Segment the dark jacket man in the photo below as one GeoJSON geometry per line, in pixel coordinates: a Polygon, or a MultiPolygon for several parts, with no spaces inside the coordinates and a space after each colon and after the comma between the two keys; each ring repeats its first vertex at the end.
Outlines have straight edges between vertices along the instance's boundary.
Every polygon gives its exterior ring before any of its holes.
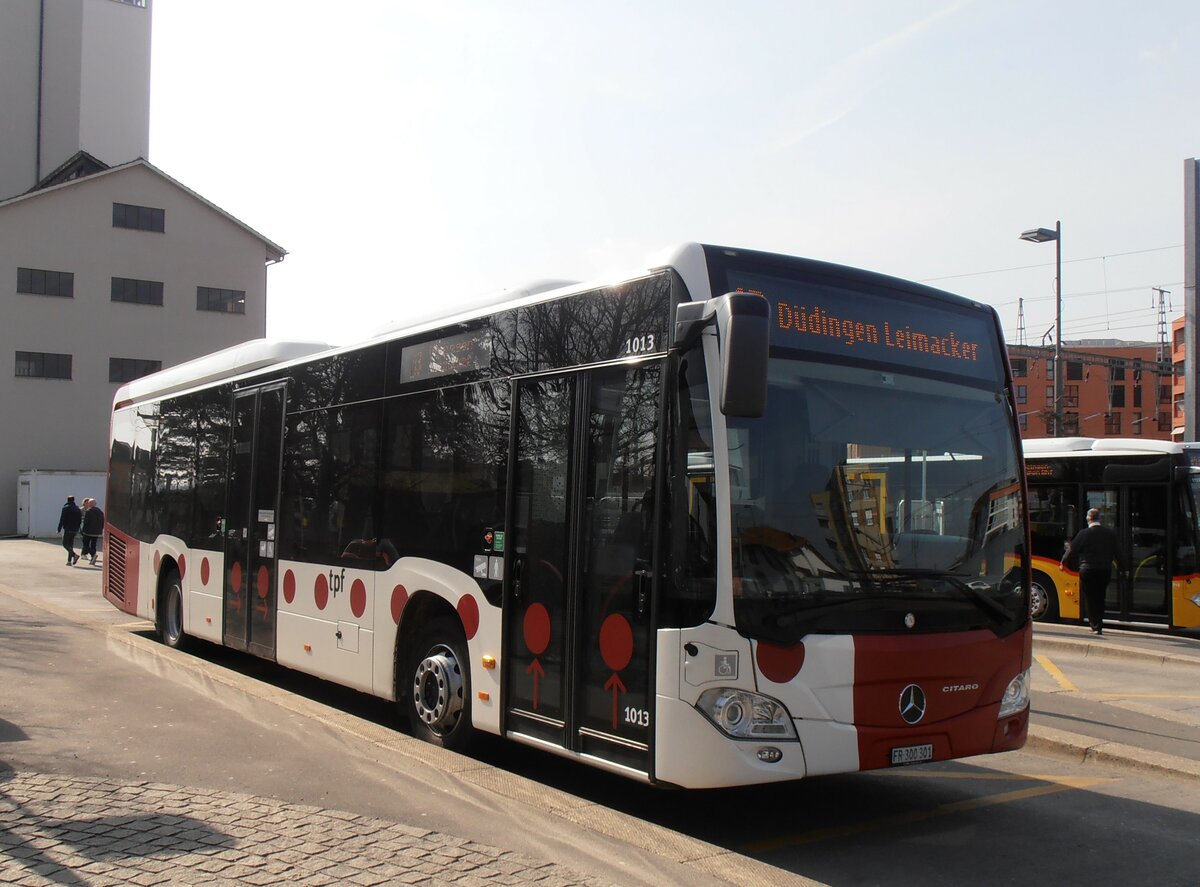
{"type": "Polygon", "coordinates": [[[74,496],[68,496],[67,500],[62,509],[57,529],[63,534],[62,543],[67,552],[67,565],[71,565],[79,559],[73,548],[75,534],[79,531],[82,520],[81,510],[75,502],[74,496]]]}
{"type": "Polygon", "coordinates": [[[1071,541],[1063,557],[1063,567],[1067,566],[1069,562],[1077,562],[1080,578],[1081,593],[1090,627],[1096,634],[1102,634],[1105,595],[1111,576],[1112,565],[1115,560],[1122,574],[1128,574],[1119,550],[1119,538],[1113,530],[1100,524],[1100,509],[1092,508],[1087,513],[1088,526],[1071,541]]]}

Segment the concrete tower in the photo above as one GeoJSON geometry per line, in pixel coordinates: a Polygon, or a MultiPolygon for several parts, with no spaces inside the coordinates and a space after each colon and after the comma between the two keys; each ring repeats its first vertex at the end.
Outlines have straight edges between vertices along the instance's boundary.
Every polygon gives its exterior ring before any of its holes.
{"type": "Polygon", "coordinates": [[[26,192],[82,150],[109,167],[148,155],[152,0],[4,0],[0,5],[0,132],[0,199],[26,192]]]}

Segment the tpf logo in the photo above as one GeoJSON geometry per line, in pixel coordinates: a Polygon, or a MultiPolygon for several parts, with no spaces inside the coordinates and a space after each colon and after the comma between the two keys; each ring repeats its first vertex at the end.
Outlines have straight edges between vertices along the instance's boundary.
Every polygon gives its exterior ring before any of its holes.
{"type": "Polygon", "coordinates": [[[331,594],[336,598],[344,589],[344,579],[346,570],[343,568],[339,574],[335,574],[333,570],[329,570],[329,583],[331,594]]]}

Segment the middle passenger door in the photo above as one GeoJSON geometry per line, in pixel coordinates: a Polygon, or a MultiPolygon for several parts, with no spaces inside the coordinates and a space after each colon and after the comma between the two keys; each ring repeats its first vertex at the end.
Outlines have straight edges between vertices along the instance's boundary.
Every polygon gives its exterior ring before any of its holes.
{"type": "Polygon", "coordinates": [[[660,365],[655,363],[613,365],[571,374],[522,380],[516,387],[508,549],[511,557],[505,600],[505,708],[507,733],[550,743],[644,773],[648,772],[653,713],[652,591],[658,523],[655,490],[659,433],[660,365]]]}

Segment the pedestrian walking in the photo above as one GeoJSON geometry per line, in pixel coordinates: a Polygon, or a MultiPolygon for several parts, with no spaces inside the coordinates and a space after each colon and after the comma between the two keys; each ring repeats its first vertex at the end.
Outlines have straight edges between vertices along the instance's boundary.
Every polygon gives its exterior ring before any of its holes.
{"type": "Polygon", "coordinates": [[[57,528],[62,534],[62,543],[67,553],[67,565],[72,565],[79,560],[79,556],[75,554],[73,546],[76,533],[80,530],[82,519],[82,513],[80,508],[75,502],[75,496],[68,496],[60,514],[60,520],[57,528]]]}
{"type": "Polygon", "coordinates": [[[1079,532],[1069,544],[1060,564],[1063,568],[1078,569],[1080,578],[1081,595],[1091,630],[1102,636],[1105,595],[1112,573],[1112,564],[1116,561],[1120,575],[1129,576],[1120,552],[1117,534],[1110,528],[1103,526],[1100,521],[1101,511],[1097,508],[1090,508],[1087,513],[1087,527],[1079,532]]]}
{"type": "Polygon", "coordinates": [[[97,558],[97,546],[104,529],[104,513],[95,500],[90,498],[85,500],[86,507],[83,512],[82,527],[82,548],[81,555],[90,558],[90,564],[95,566],[97,558]]]}

